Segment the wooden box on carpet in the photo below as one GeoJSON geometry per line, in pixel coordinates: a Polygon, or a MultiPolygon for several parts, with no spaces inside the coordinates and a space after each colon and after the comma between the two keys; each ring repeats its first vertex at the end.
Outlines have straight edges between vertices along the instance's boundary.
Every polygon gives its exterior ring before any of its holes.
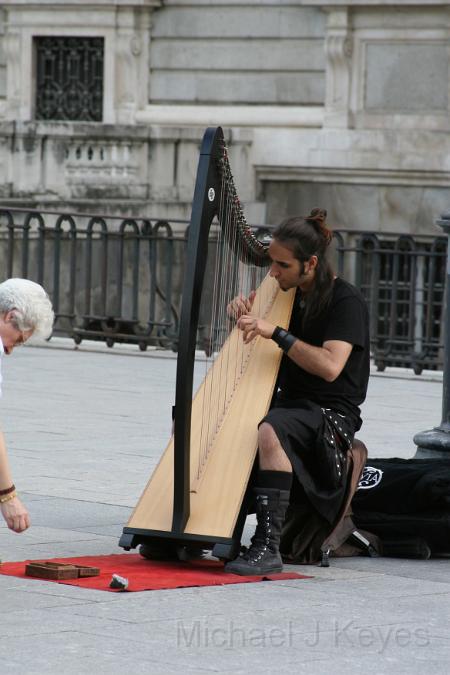
{"type": "Polygon", "coordinates": [[[100,573],[100,568],[72,564],[43,561],[34,561],[26,565],[25,575],[45,579],[59,580],[74,579],[84,577],[98,576],[100,573]]]}

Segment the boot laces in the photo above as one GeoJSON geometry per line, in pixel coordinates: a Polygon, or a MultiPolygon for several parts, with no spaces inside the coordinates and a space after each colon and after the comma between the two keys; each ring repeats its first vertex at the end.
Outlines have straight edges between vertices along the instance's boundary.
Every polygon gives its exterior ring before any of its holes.
{"type": "Polygon", "coordinates": [[[257,500],[257,514],[258,516],[256,529],[251,541],[251,546],[242,554],[242,558],[251,563],[256,563],[260,561],[268,549],[269,548],[271,531],[270,512],[268,508],[268,503],[267,498],[263,495],[258,495],[257,500]]]}

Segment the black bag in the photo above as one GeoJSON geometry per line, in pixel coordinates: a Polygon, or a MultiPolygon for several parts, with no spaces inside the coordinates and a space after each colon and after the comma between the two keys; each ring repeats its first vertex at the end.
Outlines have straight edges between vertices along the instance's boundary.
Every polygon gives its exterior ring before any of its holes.
{"type": "Polygon", "coordinates": [[[450,464],[449,460],[431,459],[408,459],[390,458],[368,460],[352,502],[354,520],[357,527],[376,534],[382,540],[382,554],[399,557],[415,557],[426,558],[450,553],[450,464]]]}

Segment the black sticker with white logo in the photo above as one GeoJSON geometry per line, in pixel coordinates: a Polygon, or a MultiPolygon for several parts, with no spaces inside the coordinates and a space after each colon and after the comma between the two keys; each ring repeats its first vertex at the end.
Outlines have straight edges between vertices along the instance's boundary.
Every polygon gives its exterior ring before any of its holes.
{"type": "Polygon", "coordinates": [[[383,471],[374,467],[366,466],[364,469],[360,480],[357,489],[371,489],[375,487],[380,483],[382,479],[383,471]]]}

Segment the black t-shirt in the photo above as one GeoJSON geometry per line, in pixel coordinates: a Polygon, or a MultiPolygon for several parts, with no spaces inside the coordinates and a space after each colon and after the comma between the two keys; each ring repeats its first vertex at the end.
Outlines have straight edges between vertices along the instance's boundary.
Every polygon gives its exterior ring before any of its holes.
{"type": "Polygon", "coordinates": [[[367,304],[360,292],[354,286],[337,277],[334,282],[331,300],[326,310],[302,327],[301,294],[298,290],[295,300],[289,330],[297,337],[308,344],[320,347],[328,340],[341,340],[353,345],[352,351],[341,374],[332,382],[328,382],[320,377],[310,374],[296,364],[285,354],[282,360],[278,384],[282,396],[289,399],[308,399],[342,414],[351,416],[358,430],[361,425],[359,405],[363,402],[366,396],[370,365],[369,319],[367,304]]]}

